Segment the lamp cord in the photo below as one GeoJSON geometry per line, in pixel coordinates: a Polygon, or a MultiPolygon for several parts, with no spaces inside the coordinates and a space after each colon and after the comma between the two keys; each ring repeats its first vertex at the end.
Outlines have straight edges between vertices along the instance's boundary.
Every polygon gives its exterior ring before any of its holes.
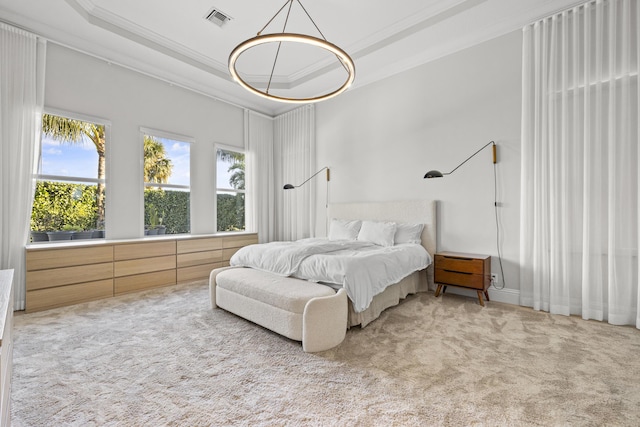
{"type": "Polygon", "coordinates": [[[496,163],[493,164],[494,180],[494,207],[496,227],[496,244],[498,256],[499,264],[501,272],[502,280],[502,286],[498,288],[493,283],[493,287],[498,290],[504,289],[506,285],[502,261],[502,257],[500,249],[500,231],[498,215],[497,189],[497,168],[496,163]]]}
{"type": "MultiPolygon", "coordinates": [[[[286,27],[287,23],[291,9],[294,0],[288,0],[257,34],[259,37],[265,29],[289,3],[289,10],[285,21],[285,25],[282,31],[284,34],[286,27]]],[[[324,41],[328,41],[324,35],[306,9],[302,4],[300,0],[296,0],[302,9],[314,26],[324,41]]],[[[348,69],[340,57],[341,56],[336,55],[336,57],[339,61],[343,68],[348,71],[348,69]]],[[[277,61],[278,55],[280,48],[281,42],[279,42],[278,49],[274,62],[273,67],[274,68],[277,61]]],[[[268,93],[269,88],[273,74],[273,68],[271,74],[266,92],[268,93]]]]}
{"type": "MultiPolygon", "coordinates": [[[[283,42],[279,42],[278,45],[271,72],[265,93],[269,94],[269,91],[273,76],[275,68],[279,54],[282,43],[283,42]]],[[[293,1],[291,0],[289,4],[289,9],[288,9],[285,21],[282,32],[283,34],[286,30],[286,28],[290,14],[292,5],[293,5],[293,1]]]]}
{"type": "MultiPolygon", "coordinates": [[[[266,28],[286,6],[288,4],[292,3],[293,0],[287,0],[285,3],[267,23],[257,34],[259,37],[261,34],[266,28]]],[[[290,7],[289,9],[291,9],[291,4],[290,7]]]]}

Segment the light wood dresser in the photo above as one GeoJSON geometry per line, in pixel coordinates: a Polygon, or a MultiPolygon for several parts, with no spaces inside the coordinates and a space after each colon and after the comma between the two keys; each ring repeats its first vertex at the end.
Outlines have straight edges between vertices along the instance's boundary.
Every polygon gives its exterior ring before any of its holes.
{"type": "Polygon", "coordinates": [[[0,426],[10,426],[11,422],[10,400],[13,351],[12,333],[13,323],[13,270],[0,270],[0,375],[0,426]]]}
{"type": "Polygon", "coordinates": [[[230,257],[241,247],[258,242],[258,236],[254,233],[230,233],[204,236],[167,236],[117,241],[80,241],[70,244],[31,244],[26,251],[26,312],[43,310],[164,286],[207,278],[211,270],[228,265],[230,257]]]}

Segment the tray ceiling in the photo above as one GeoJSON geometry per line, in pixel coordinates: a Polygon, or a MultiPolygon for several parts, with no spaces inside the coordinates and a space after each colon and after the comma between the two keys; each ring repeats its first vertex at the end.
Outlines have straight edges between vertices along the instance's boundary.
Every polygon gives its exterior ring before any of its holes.
{"type": "MultiPolygon", "coordinates": [[[[238,43],[256,35],[283,5],[286,0],[182,0],[0,0],[0,19],[32,31],[56,42],[229,102],[271,115],[279,114],[295,107],[260,98],[247,92],[232,81],[227,66],[229,53],[238,43]],[[205,19],[214,8],[231,18],[221,26],[205,19]]],[[[583,2],[574,0],[405,0],[393,3],[376,0],[301,0],[304,6],[326,38],[349,53],[356,65],[356,79],[352,90],[421,64],[520,28],[532,21],[583,2]]],[[[344,71],[335,58],[320,49],[288,44],[281,48],[271,84],[272,90],[288,95],[312,95],[329,91],[344,81],[344,71]]],[[[267,86],[277,45],[253,49],[242,57],[238,67],[244,78],[260,87],[267,86]]],[[[319,36],[313,25],[295,1],[287,25],[287,31],[319,36]]],[[[264,33],[280,32],[284,24],[284,11],[265,29],[264,33]]]]}

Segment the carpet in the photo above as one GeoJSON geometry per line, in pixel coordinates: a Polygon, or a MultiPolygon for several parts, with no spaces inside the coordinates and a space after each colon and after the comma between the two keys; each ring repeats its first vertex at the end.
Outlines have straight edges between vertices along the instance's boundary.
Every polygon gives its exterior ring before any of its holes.
{"type": "Polygon", "coordinates": [[[305,354],[299,344],[221,310],[210,310],[207,283],[195,282],[15,317],[12,404],[12,426],[349,426],[557,426],[615,426],[638,425],[640,418],[640,330],[533,311],[526,308],[492,302],[482,309],[474,299],[448,294],[437,299],[430,293],[411,296],[363,329],[351,328],[341,346],[321,353],[305,354]]]}

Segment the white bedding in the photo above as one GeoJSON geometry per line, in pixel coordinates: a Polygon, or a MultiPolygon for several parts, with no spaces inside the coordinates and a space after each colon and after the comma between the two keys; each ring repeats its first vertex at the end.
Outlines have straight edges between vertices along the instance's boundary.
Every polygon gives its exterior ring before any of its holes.
{"type": "Polygon", "coordinates": [[[351,300],[355,311],[360,312],[366,309],[375,295],[381,292],[388,286],[398,282],[413,272],[426,268],[431,262],[431,257],[423,246],[416,244],[403,244],[385,247],[366,242],[348,240],[332,241],[325,239],[311,238],[292,242],[275,242],[246,246],[234,254],[230,261],[231,266],[249,267],[283,276],[291,276],[302,279],[343,286],[351,300]]]}

